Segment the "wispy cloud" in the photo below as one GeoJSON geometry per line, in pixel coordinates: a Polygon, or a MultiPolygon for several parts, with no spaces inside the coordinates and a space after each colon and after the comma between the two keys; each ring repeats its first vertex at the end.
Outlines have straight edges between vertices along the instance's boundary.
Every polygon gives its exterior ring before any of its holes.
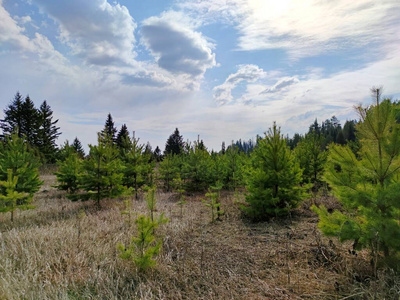
{"type": "Polygon", "coordinates": [[[355,47],[361,47],[375,43],[390,43],[398,41],[397,35],[400,30],[398,19],[400,12],[400,7],[396,0],[383,0],[378,2],[373,0],[362,0],[350,2],[346,0],[330,1],[316,0],[302,1],[280,0],[261,1],[249,0],[193,0],[193,1],[180,1],[180,7],[200,19],[205,23],[225,20],[229,25],[233,23],[239,33],[238,48],[245,51],[254,50],[277,49],[284,49],[289,53],[290,57],[296,59],[328,52],[344,48],[355,47]]]}
{"type": "Polygon", "coordinates": [[[280,79],[275,85],[266,89],[262,92],[262,94],[273,93],[279,92],[280,91],[286,87],[297,83],[300,81],[296,78],[298,77],[288,77],[280,79]]]}

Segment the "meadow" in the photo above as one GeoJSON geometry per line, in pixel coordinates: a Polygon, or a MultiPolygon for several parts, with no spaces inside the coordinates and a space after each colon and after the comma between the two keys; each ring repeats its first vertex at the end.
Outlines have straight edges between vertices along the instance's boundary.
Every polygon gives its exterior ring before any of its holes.
{"type": "Polygon", "coordinates": [[[318,217],[308,207],[313,203],[322,204],[332,209],[341,207],[334,198],[322,195],[317,198],[307,200],[287,218],[258,223],[250,223],[243,217],[239,206],[244,200],[244,194],[224,191],[221,196],[221,206],[224,212],[222,221],[211,222],[211,213],[201,200],[205,195],[198,193],[187,195],[187,202],[183,207],[182,215],[178,204],[179,194],[157,191],[157,214],[164,213],[170,220],[156,231],[163,239],[163,246],[155,267],[140,273],[130,261],[122,260],[116,247],[119,242],[128,243],[137,230],[133,221],[139,213],[147,214],[148,210],[141,194],[137,200],[132,196],[132,215],[121,214],[125,205],[121,199],[105,200],[102,209],[98,210],[92,201],[84,202],[72,202],[66,198],[66,193],[54,189],[55,176],[50,173],[41,175],[44,184],[34,198],[35,210],[17,211],[13,224],[8,213],[0,215],[0,299],[331,299],[398,299],[400,292],[400,277],[383,269],[375,273],[368,252],[351,252],[351,243],[343,243],[323,237],[317,227],[318,217]]]}

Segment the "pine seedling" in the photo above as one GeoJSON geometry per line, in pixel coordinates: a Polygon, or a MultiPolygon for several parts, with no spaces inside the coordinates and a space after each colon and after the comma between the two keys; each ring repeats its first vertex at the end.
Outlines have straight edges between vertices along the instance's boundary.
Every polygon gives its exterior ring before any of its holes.
{"type": "Polygon", "coordinates": [[[208,200],[204,200],[204,198],[202,201],[206,207],[209,207],[211,211],[211,217],[212,223],[214,223],[216,214],[219,221],[218,216],[218,210],[220,206],[220,204],[218,201],[218,194],[214,192],[208,191],[210,192],[206,193],[206,198],[207,196],[208,200]]]}
{"type": "Polygon", "coordinates": [[[17,208],[25,209],[34,208],[29,205],[29,201],[22,204],[19,202],[25,198],[29,195],[27,193],[21,192],[16,191],[17,181],[18,183],[18,177],[13,175],[12,169],[7,169],[7,181],[0,181],[0,187],[5,188],[5,194],[0,194],[0,212],[6,212],[11,211],[11,221],[13,222],[14,211],[17,208]]]}
{"type": "Polygon", "coordinates": [[[162,213],[159,218],[154,221],[149,216],[140,215],[135,222],[137,226],[137,236],[132,237],[131,243],[126,247],[121,242],[116,246],[121,253],[120,256],[123,259],[129,260],[133,262],[140,272],[143,272],[150,268],[154,267],[156,265],[156,261],[155,257],[159,254],[162,246],[162,239],[156,236],[154,232],[160,225],[168,222],[168,220],[162,213]]]}
{"type": "Polygon", "coordinates": [[[185,194],[184,196],[185,191],[183,188],[183,181],[178,174],[178,178],[176,178],[173,180],[174,186],[179,195],[179,200],[176,204],[180,206],[180,217],[182,220],[183,216],[183,207],[187,202],[185,199],[185,194]]]}
{"type": "Polygon", "coordinates": [[[223,213],[223,211],[221,211],[220,204],[220,192],[223,187],[223,183],[219,181],[217,181],[215,185],[210,187],[210,190],[214,192],[216,194],[215,198],[216,197],[215,201],[218,205],[216,206],[217,214],[217,220],[220,221],[221,221],[220,217],[223,213]]]}
{"type": "Polygon", "coordinates": [[[154,213],[156,210],[156,204],[155,191],[155,187],[153,187],[149,189],[146,195],[146,201],[148,209],[149,209],[151,221],[153,222],[154,220],[154,213]]]}
{"type": "Polygon", "coordinates": [[[127,216],[127,220],[125,220],[128,224],[130,228],[131,224],[131,220],[133,213],[132,206],[132,202],[130,198],[127,198],[123,200],[124,205],[124,209],[125,210],[121,211],[121,215],[126,216],[127,216]]]}

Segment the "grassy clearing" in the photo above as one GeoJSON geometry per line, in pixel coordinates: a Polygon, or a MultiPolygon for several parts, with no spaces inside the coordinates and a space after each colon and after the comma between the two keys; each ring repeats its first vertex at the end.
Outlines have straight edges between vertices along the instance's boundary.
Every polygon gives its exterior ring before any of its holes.
{"type": "MultiPolygon", "coordinates": [[[[42,179],[45,183],[35,198],[36,210],[17,212],[13,225],[9,219],[9,214],[0,216],[0,299],[252,299],[375,299],[398,299],[400,291],[400,279],[393,274],[381,273],[376,280],[367,253],[359,252],[356,256],[347,252],[352,246],[324,238],[316,228],[317,218],[308,208],[311,203],[306,203],[287,220],[254,224],[248,223],[242,217],[233,193],[222,192],[221,203],[225,214],[222,222],[210,223],[211,218],[209,210],[201,201],[202,195],[193,195],[187,198],[182,219],[177,194],[157,192],[157,214],[163,212],[171,221],[157,231],[164,236],[164,245],[156,268],[144,274],[137,273],[131,264],[118,258],[116,247],[117,242],[128,243],[135,230],[133,219],[130,225],[128,215],[120,215],[125,206],[122,200],[105,201],[101,211],[97,211],[92,203],[71,202],[60,192],[51,187],[55,179],[53,175],[43,175],[42,179]]],[[[136,201],[132,198],[133,214],[147,213],[146,202],[141,198],[136,201]]],[[[332,199],[326,198],[322,200],[329,208],[338,204],[332,199]]]]}

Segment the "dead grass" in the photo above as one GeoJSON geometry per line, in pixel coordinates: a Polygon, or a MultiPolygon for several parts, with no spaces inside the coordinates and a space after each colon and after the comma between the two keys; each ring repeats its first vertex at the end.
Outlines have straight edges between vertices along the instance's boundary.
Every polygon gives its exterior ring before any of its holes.
{"type": "MultiPolygon", "coordinates": [[[[222,222],[209,223],[211,218],[209,211],[201,202],[201,195],[192,195],[184,207],[184,214],[182,219],[176,197],[170,193],[157,193],[158,213],[164,212],[171,220],[157,232],[164,237],[163,253],[159,256],[157,267],[144,274],[137,273],[131,264],[118,258],[116,247],[117,242],[128,243],[135,230],[132,219],[130,225],[127,217],[120,214],[124,203],[120,200],[103,201],[103,210],[97,211],[92,203],[71,202],[60,192],[51,187],[54,182],[54,176],[46,175],[41,178],[45,183],[35,200],[36,210],[18,212],[13,225],[9,220],[9,215],[0,215],[0,299],[398,299],[400,291],[400,281],[396,274],[380,273],[378,279],[374,278],[367,253],[362,251],[356,256],[348,253],[349,245],[322,237],[316,228],[317,218],[308,208],[308,202],[288,219],[255,224],[248,223],[242,217],[233,193],[223,192],[222,205],[225,214],[222,222]]],[[[132,199],[134,214],[146,213],[145,201],[132,199]]],[[[334,205],[334,199],[318,199],[334,205]]]]}

